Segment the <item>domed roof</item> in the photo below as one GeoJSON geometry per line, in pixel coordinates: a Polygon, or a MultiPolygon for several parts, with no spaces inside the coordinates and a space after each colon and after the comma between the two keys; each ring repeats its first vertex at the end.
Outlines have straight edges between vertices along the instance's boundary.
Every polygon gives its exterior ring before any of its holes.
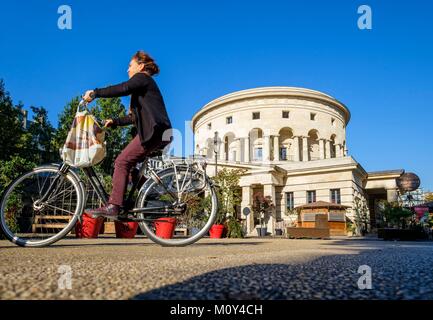
{"type": "Polygon", "coordinates": [[[343,112],[347,124],[351,117],[349,109],[341,102],[331,96],[321,92],[314,90],[304,88],[279,86],[277,87],[262,87],[243,90],[230,93],[213,100],[196,112],[192,119],[193,124],[202,114],[223,104],[250,98],[257,98],[281,96],[292,97],[297,97],[324,101],[336,107],[343,112]]]}

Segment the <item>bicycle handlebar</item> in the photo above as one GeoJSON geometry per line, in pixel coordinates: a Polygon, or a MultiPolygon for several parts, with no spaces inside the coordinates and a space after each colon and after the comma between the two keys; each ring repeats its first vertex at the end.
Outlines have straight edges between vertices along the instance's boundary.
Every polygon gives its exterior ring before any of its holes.
{"type": "MultiPolygon", "coordinates": [[[[89,103],[83,99],[82,98],[78,105],[77,110],[78,113],[80,109],[80,107],[85,106],[87,110],[87,106],[89,103]]],[[[103,129],[107,129],[105,127],[105,124],[107,120],[103,120],[95,117],[95,118],[99,124],[103,129]]]]}

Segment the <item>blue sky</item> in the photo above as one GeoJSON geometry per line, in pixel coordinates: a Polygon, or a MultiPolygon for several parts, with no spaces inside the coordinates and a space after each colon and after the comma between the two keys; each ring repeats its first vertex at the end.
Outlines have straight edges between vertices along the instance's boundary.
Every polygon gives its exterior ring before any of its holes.
{"type": "Polygon", "coordinates": [[[403,168],[418,174],[425,189],[433,190],[432,150],[433,82],[433,0],[395,1],[354,1],[342,0],[312,1],[246,1],[211,0],[155,1],[51,1],[2,2],[0,14],[0,74],[15,102],[22,101],[28,110],[31,104],[48,108],[51,122],[57,127],[57,116],[67,101],[86,90],[127,80],[126,68],[130,57],[137,49],[143,49],[155,57],[163,72],[156,78],[162,92],[174,126],[183,130],[185,120],[189,120],[198,109],[211,100],[234,91],[262,86],[293,86],[310,88],[328,93],[346,104],[353,116],[347,128],[347,141],[349,152],[367,171],[403,168]],[[373,30],[359,30],[357,7],[367,3],[373,11],[373,30]],[[57,29],[57,9],[62,3],[72,7],[72,30],[57,29]]]}

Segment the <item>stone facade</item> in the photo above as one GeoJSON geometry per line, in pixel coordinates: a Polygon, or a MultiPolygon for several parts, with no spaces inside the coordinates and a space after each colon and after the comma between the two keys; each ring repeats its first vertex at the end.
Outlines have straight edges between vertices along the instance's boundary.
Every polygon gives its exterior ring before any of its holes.
{"type": "MultiPolygon", "coordinates": [[[[195,153],[206,156],[209,160],[208,173],[213,176],[216,155],[218,167],[242,168],[247,170],[240,180],[242,191],[242,203],[239,216],[245,220],[248,233],[254,235],[257,222],[251,213],[251,206],[254,193],[259,191],[265,196],[270,195],[277,207],[267,220],[268,231],[274,232],[277,220],[288,222],[296,217],[287,212],[290,208],[305,204],[309,201],[335,201],[353,208],[356,197],[368,201],[368,182],[377,190],[384,190],[388,198],[393,198],[396,186],[395,175],[385,176],[369,181],[369,175],[355,159],[348,154],[346,139],[346,127],[350,119],[350,111],[345,105],[329,95],[309,89],[286,87],[265,87],[236,92],[223,96],[208,103],[193,116],[192,125],[195,138],[195,153]]],[[[353,218],[353,209],[348,209],[347,213],[348,219],[353,218]]]]}

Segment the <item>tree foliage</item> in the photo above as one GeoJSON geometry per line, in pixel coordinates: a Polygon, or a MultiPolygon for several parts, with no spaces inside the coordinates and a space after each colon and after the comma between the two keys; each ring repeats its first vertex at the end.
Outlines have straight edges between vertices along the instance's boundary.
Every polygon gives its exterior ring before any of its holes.
{"type": "Polygon", "coordinates": [[[21,105],[14,107],[12,100],[9,94],[5,89],[4,82],[0,78],[0,160],[8,160],[15,155],[20,155],[22,148],[20,148],[22,141],[22,137],[24,133],[24,129],[22,123],[22,114],[20,110],[21,105]]]}
{"type": "Polygon", "coordinates": [[[55,130],[51,124],[48,119],[48,114],[47,110],[43,107],[36,107],[30,106],[33,113],[33,117],[31,122],[30,122],[26,133],[24,134],[28,137],[26,140],[26,149],[32,151],[32,160],[37,163],[46,163],[57,158],[52,156],[55,150],[53,145],[53,141],[55,130]]]}
{"type": "Polygon", "coordinates": [[[405,229],[412,224],[411,218],[414,216],[414,213],[410,210],[400,206],[398,202],[392,202],[382,201],[381,206],[382,204],[382,209],[381,209],[383,217],[387,226],[389,227],[393,227],[405,229]]]}
{"type": "Polygon", "coordinates": [[[14,156],[8,160],[0,160],[0,190],[4,190],[7,186],[9,184],[16,178],[22,174],[29,171],[33,169],[36,165],[35,163],[29,160],[23,158],[19,156],[14,156]]]}

